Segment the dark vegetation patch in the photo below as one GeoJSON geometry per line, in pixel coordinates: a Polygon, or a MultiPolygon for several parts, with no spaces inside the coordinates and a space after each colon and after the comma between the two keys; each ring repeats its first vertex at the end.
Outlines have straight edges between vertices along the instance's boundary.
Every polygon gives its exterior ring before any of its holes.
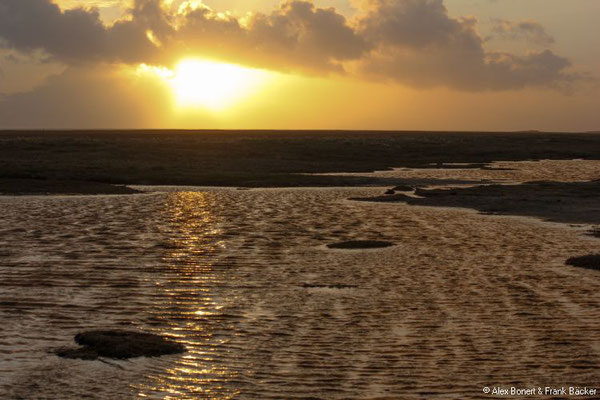
{"type": "Polygon", "coordinates": [[[96,351],[91,348],[87,347],[81,347],[79,348],[60,348],[55,351],[56,355],[62,358],[72,359],[89,360],[94,360],[98,359],[99,355],[96,351]]]}
{"type": "Polygon", "coordinates": [[[164,355],[182,353],[186,351],[185,346],[160,336],[148,333],[120,330],[96,330],[92,331],[88,331],[77,334],[74,339],[76,343],[83,347],[77,348],[62,348],[55,351],[55,354],[60,357],[73,359],[94,360],[100,357],[104,357],[116,359],[126,359],[138,357],[156,357],[164,355]]]}
{"type": "Polygon", "coordinates": [[[483,166],[483,167],[479,168],[482,170],[501,171],[514,171],[518,170],[514,168],[502,167],[483,166]]]}
{"type": "Polygon", "coordinates": [[[108,195],[141,193],[140,191],[121,185],[116,185],[98,182],[66,180],[46,179],[0,178],[0,194],[21,195],[45,195],[49,194],[58,195],[68,195],[73,194],[92,195],[103,194],[108,195]]]}
{"type": "Polygon", "coordinates": [[[438,162],[430,164],[430,168],[445,169],[455,170],[457,169],[461,170],[466,169],[479,169],[488,168],[487,163],[461,163],[461,162],[453,164],[454,163],[448,163],[438,162]]]}
{"type": "Polygon", "coordinates": [[[354,241],[347,241],[336,243],[326,245],[328,248],[337,249],[365,249],[384,248],[394,246],[394,244],[390,242],[383,241],[367,240],[358,240],[354,241]]]}
{"type": "Polygon", "coordinates": [[[582,268],[596,270],[600,270],[600,254],[592,254],[594,255],[589,255],[574,257],[570,258],[566,260],[566,264],[569,265],[582,268]]]}
{"type": "Polygon", "coordinates": [[[418,132],[294,131],[89,131],[5,131],[0,133],[0,179],[44,178],[59,181],[80,181],[115,184],[176,185],[207,185],[241,187],[344,186],[376,185],[385,182],[384,186],[404,183],[361,177],[314,176],[302,173],[369,172],[397,167],[428,168],[437,165],[442,168],[466,168],[445,164],[458,162],[471,164],[470,168],[491,168],[487,165],[493,161],[511,161],[545,159],[600,159],[600,134],[503,133],[418,132]]]}
{"type": "Polygon", "coordinates": [[[589,231],[588,231],[587,235],[590,236],[598,238],[600,238],[600,228],[595,228],[589,231]]]}
{"type": "Polygon", "coordinates": [[[303,283],[301,286],[304,288],[319,288],[340,289],[346,289],[355,288],[359,287],[357,285],[339,284],[315,284],[303,283]]]}
{"type": "Polygon", "coordinates": [[[600,224],[600,180],[590,182],[532,182],[516,185],[484,185],[465,188],[443,189],[416,189],[415,193],[419,198],[399,194],[362,198],[352,198],[352,200],[379,202],[402,202],[413,205],[444,207],[459,207],[476,209],[483,214],[502,215],[515,215],[536,217],[555,222],[593,224],[600,224]]]}
{"type": "MultiPolygon", "coordinates": [[[[397,186],[396,186],[391,190],[396,191],[412,191],[416,188],[406,185],[399,185],[397,186]]],[[[390,193],[393,194],[395,193],[390,193]]]]}

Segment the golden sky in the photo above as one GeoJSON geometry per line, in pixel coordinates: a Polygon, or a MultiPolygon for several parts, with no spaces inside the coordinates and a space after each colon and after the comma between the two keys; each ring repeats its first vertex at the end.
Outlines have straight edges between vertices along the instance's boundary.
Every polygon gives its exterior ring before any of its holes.
{"type": "Polygon", "coordinates": [[[195,128],[474,130],[528,130],[577,131],[600,130],[600,115],[597,111],[600,70],[600,2],[595,0],[305,0],[130,0],[0,0],[0,128],[195,128]]]}

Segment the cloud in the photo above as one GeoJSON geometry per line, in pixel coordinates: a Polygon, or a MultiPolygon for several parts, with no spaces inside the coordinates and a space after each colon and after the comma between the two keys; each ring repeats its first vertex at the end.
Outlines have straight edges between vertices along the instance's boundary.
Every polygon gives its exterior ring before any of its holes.
{"type": "Polygon", "coordinates": [[[283,70],[316,73],[345,71],[341,64],[345,61],[360,58],[368,49],[368,45],[364,39],[348,25],[347,19],[332,8],[325,9],[316,7],[310,1],[294,0],[285,2],[270,14],[256,13],[243,21],[230,15],[216,13],[207,7],[183,8],[183,14],[177,18],[177,28],[170,37],[164,39],[169,46],[178,55],[200,53],[206,56],[221,58],[262,67],[283,70]]]}
{"type": "Polygon", "coordinates": [[[460,20],[449,18],[446,9],[442,0],[370,0],[367,7],[367,14],[359,19],[359,30],[371,41],[381,45],[400,46],[414,48],[421,48],[434,45],[449,45],[453,39],[461,37],[465,39],[477,39],[473,27],[475,21],[471,19],[467,20],[460,20]]]}
{"type": "Polygon", "coordinates": [[[156,27],[165,29],[165,17],[160,10],[156,1],[149,0],[137,1],[132,11],[132,19],[128,21],[120,21],[109,27],[103,26],[97,8],[85,9],[79,8],[63,10],[48,0],[0,0],[0,36],[9,47],[22,51],[30,52],[39,49],[43,50],[53,58],[69,64],[97,62],[102,61],[114,61],[131,63],[155,60],[157,56],[156,46],[148,39],[146,30],[156,27]]]}
{"type": "MultiPolygon", "coordinates": [[[[388,80],[416,87],[445,86],[467,91],[513,89],[531,86],[559,87],[577,80],[578,75],[568,72],[571,62],[549,50],[523,55],[493,52],[485,48],[485,42],[478,32],[476,18],[451,18],[442,0],[360,0],[361,13],[351,21],[333,8],[319,8],[309,1],[287,0],[270,13],[255,13],[244,18],[216,12],[198,2],[186,2],[175,11],[156,0],[135,0],[128,19],[118,21],[110,26],[103,25],[96,9],[78,9],[62,10],[49,0],[0,0],[0,38],[10,47],[24,52],[42,49],[52,57],[70,65],[104,62],[160,64],[170,66],[183,56],[206,56],[259,67],[313,74],[351,73],[360,78],[388,80]]],[[[521,35],[530,40],[549,41],[541,25],[528,21],[514,24],[504,21],[497,28],[507,35],[521,35]]]]}
{"type": "Polygon", "coordinates": [[[57,0],[56,3],[62,7],[67,8],[75,8],[84,4],[89,7],[119,7],[123,2],[123,0],[57,0]]]}
{"type": "Polygon", "coordinates": [[[549,50],[520,56],[508,53],[489,52],[484,47],[484,41],[477,31],[477,21],[473,18],[453,18],[449,16],[442,0],[370,0],[368,13],[359,20],[360,33],[377,47],[368,56],[359,62],[358,67],[364,74],[379,78],[388,79],[418,87],[445,86],[468,91],[517,89],[529,86],[547,86],[554,87],[567,85],[577,79],[577,75],[565,72],[571,64],[568,60],[555,54],[549,50]]]}
{"type": "Polygon", "coordinates": [[[284,3],[281,8],[270,15],[255,15],[251,20],[248,26],[248,31],[254,48],[261,49],[264,54],[272,53],[282,60],[294,60],[294,63],[305,63],[326,69],[333,68],[340,69],[340,62],[360,58],[368,49],[368,43],[347,24],[345,17],[338,13],[332,8],[324,9],[315,7],[311,2],[295,0],[284,3]]]}
{"type": "Polygon", "coordinates": [[[161,122],[155,110],[169,107],[165,89],[155,80],[132,79],[129,75],[120,74],[100,64],[92,67],[70,67],[62,73],[50,77],[44,84],[32,91],[4,96],[0,95],[0,119],[3,129],[19,128],[37,129],[49,127],[65,129],[91,127],[102,128],[134,128],[140,126],[140,120],[146,126],[157,126],[161,122]],[[146,102],[146,98],[153,98],[153,103],[146,102]]]}
{"type": "Polygon", "coordinates": [[[244,25],[236,18],[215,13],[207,7],[180,7],[181,15],[168,15],[158,0],[136,0],[131,11],[131,19],[116,22],[112,27],[103,27],[97,9],[71,9],[63,11],[48,0],[0,0],[0,36],[10,47],[25,51],[43,49],[52,56],[67,63],[110,61],[130,63],[143,62],[147,63],[160,62],[167,63],[187,53],[230,58],[255,64],[293,70],[327,71],[332,70],[341,71],[340,62],[359,57],[366,49],[366,44],[347,23],[346,19],[331,8],[327,9],[317,8],[310,2],[298,0],[288,1],[270,14],[254,14],[244,25]]]}
{"type": "Polygon", "coordinates": [[[63,12],[55,5],[47,1],[31,0],[10,1],[10,0],[0,2],[0,35],[10,46],[20,50],[29,51],[42,48],[51,54],[67,59],[86,58],[92,56],[99,49],[98,37],[105,29],[100,22],[96,11],[70,10],[63,12]]]}
{"type": "Polygon", "coordinates": [[[501,37],[513,40],[525,40],[535,44],[546,46],[551,45],[555,42],[554,38],[549,34],[541,24],[535,21],[528,20],[515,22],[503,19],[492,19],[492,32],[500,36],[501,37]]]}

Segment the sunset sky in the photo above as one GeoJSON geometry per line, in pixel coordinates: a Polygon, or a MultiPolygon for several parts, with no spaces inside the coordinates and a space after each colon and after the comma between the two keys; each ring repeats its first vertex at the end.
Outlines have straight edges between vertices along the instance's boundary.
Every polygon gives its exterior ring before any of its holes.
{"type": "Polygon", "coordinates": [[[600,0],[284,0],[131,0],[0,0],[0,128],[207,128],[455,130],[520,130],[583,131],[600,130],[600,0]]]}

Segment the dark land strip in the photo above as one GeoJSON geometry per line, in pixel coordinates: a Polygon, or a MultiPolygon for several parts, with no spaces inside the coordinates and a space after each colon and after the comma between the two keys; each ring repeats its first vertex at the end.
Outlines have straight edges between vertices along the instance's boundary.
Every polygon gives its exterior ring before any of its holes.
{"type": "MultiPolygon", "coordinates": [[[[417,188],[414,194],[420,197],[413,197],[402,194],[385,195],[365,198],[353,198],[353,200],[376,202],[402,202],[412,205],[443,207],[457,207],[474,209],[484,214],[501,215],[511,215],[537,217],[547,221],[576,224],[600,224],[600,181],[586,182],[531,182],[515,185],[486,185],[464,188],[440,189],[425,189],[417,188]]],[[[594,235],[596,231],[589,233],[594,235]]]]}
{"type": "Polygon", "coordinates": [[[513,161],[547,159],[600,159],[600,135],[591,133],[531,133],[390,132],[327,131],[0,131],[0,193],[9,194],[122,193],[126,188],[114,188],[110,185],[183,185],[249,187],[270,187],[424,185],[425,181],[395,180],[365,177],[305,175],[315,173],[348,172],[370,172],[398,167],[423,168],[438,166],[449,168],[445,163],[467,163],[469,168],[488,168],[491,161],[513,161]]]}
{"type": "Polygon", "coordinates": [[[142,192],[123,185],[115,185],[106,183],[89,181],[58,180],[54,179],[17,179],[5,178],[0,180],[0,195],[97,195],[133,194],[142,192]]]}

